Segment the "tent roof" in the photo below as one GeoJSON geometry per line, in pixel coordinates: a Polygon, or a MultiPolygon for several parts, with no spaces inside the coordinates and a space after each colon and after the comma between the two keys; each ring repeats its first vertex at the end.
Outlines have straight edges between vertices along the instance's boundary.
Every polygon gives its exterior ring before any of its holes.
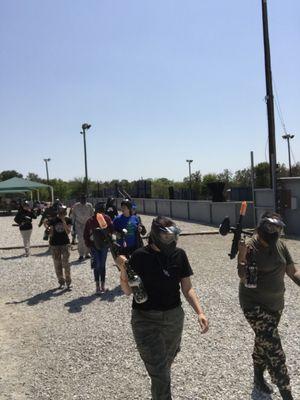
{"type": "Polygon", "coordinates": [[[23,190],[28,191],[35,189],[38,189],[50,187],[52,186],[44,184],[38,182],[34,182],[26,179],[15,177],[4,181],[0,182],[0,193],[9,190],[10,192],[23,190]]]}
{"type": "Polygon", "coordinates": [[[31,190],[29,189],[18,190],[14,189],[16,190],[12,189],[13,190],[7,189],[2,189],[4,190],[0,190],[0,195],[3,194],[18,193],[23,193],[28,192],[31,190]]]}

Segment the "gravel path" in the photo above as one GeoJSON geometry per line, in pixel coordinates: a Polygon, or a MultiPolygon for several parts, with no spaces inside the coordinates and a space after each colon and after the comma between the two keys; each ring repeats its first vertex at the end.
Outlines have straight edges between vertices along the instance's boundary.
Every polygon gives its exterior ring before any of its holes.
{"type": "MultiPolygon", "coordinates": [[[[130,327],[130,316],[131,300],[122,294],[118,281],[118,274],[109,255],[107,281],[110,291],[100,297],[95,296],[91,269],[88,261],[78,264],[76,248],[71,253],[73,291],[56,290],[57,285],[51,256],[42,248],[32,249],[32,256],[24,259],[22,250],[0,251],[1,296],[0,307],[0,400],[7,400],[72,400],[115,400],[150,399],[149,380],[135,348],[130,327]]],[[[260,399],[252,390],[252,378],[251,355],[253,344],[253,335],[240,310],[237,297],[238,282],[234,262],[229,261],[227,254],[231,239],[213,235],[203,236],[181,237],[180,244],[187,252],[194,270],[193,281],[210,321],[210,332],[200,336],[195,317],[187,303],[183,301],[186,316],[182,347],[173,367],[173,400],[237,400],[260,399]]],[[[280,331],[292,380],[295,399],[300,400],[300,289],[287,279],[286,309],[280,324],[280,331]]],[[[21,244],[18,228],[12,226],[13,217],[0,217],[0,247],[21,244]]],[[[184,232],[195,232],[213,229],[202,225],[178,221],[184,232]]],[[[287,240],[295,261],[299,261],[300,255],[299,241],[287,240]]],[[[32,244],[42,244],[42,228],[38,229],[35,222],[32,244]]],[[[149,226],[151,217],[144,217],[143,221],[149,226]]],[[[274,400],[280,398],[276,392],[273,396],[274,400]]]]}

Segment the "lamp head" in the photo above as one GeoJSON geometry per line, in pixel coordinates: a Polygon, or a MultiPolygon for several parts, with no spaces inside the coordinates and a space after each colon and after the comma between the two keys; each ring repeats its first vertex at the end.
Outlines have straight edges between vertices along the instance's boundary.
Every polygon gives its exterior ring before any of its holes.
{"type": "Polygon", "coordinates": [[[83,123],[82,126],[82,128],[83,130],[87,130],[91,128],[91,125],[87,123],[83,123]]]}

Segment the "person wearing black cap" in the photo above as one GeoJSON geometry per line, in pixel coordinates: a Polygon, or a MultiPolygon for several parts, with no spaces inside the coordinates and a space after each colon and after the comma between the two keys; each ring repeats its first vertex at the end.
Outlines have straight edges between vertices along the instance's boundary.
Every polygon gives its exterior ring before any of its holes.
{"type": "Polygon", "coordinates": [[[66,283],[67,289],[70,289],[71,281],[71,275],[69,259],[70,255],[70,241],[69,236],[71,229],[72,224],[71,219],[66,216],[67,212],[67,207],[63,205],[59,205],[57,208],[57,214],[55,218],[51,218],[48,222],[48,228],[50,239],[50,248],[52,255],[56,274],[60,288],[63,288],[66,283]]]}
{"type": "Polygon", "coordinates": [[[118,212],[117,208],[115,204],[115,200],[113,197],[109,197],[107,200],[105,208],[105,214],[109,216],[111,220],[112,222],[117,215],[118,217],[118,212]]]}
{"type": "Polygon", "coordinates": [[[196,293],[192,286],[191,279],[193,272],[184,249],[177,248],[177,242],[180,230],[170,218],[160,216],[154,219],[152,223],[148,245],[135,251],[127,262],[125,256],[119,256],[116,261],[120,268],[120,284],[126,295],[134,294],[134,285],[141,280],[146,295],[142,301],[133,296],[131,323],[134,337],[140,355],[151,379],[151,386],[152,400],[171,400],[171,366],[180,348],[181,339],[183,327],[184,313],[181,306],[180,289],[197,315],[201,333],[208,332],[208,321],[203,311],[196,293]],[[136,276],[133,282],[130,276],[128,267],[126,263],[128,263],[136,276]]]}
{"type": "Polygon", "coordinates": [[[105,202],[98,202],[95,206],[95,212],[93,217],[89,218],[85,225],[84,234],[84,238],[86,246],[90,249],[91,255],[91,265],[94,272],[94,277],[96,285],[96,294],[100,294],[106,291],[105,285],[106,271],[106,262],[108,250],[108,245],[104,235],[113,233],[113,226],[110,217],[104,214],[105,208],[105,202]],[[101,282],[101,288],[100,285],[100,280],[101,282]],[[105,230],[107,232],[102,232],[105,230]]]}
{"type": "Polygon", "coordinates": [[[239,243],[238,266],[238,271],[240,279],[239,294],[240,304],[246,318],[255,334],[255,342],[253,354],[254,374],[254,386],[258,391],[268,394],[272,394],[273,388],[264,380],[264,371],[267,369],[271,377],[272,382],[277,385],[284,400],[293,400],[285,354],[282,348],[279,333],[277,328],[284,308],[284,294],[285,290],[284,279],[285,273],[298,285],[300,285],[300,271],[297,270],[287,247],[280,237],[284,224],[279,214],[271,212],[263,213],[257,229],[257,233],[247,245],[243,240],[239,243]],[[255,276],[251,278],[249,286],[250,267],[255,276]]]}

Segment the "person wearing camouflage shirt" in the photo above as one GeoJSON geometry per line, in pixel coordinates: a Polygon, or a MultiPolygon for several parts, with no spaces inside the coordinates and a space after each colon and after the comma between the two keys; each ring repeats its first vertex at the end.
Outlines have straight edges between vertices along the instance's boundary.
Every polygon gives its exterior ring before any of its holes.
{"type": "Polygon", "coordinates": [[[285,354],[282,348],[279,333],[277,328],[284,308],[284,294],[285,290],[284,279],[285,273],[300,287],[300,271],[298,271],[286,246],[279,238],[284,224],[279,214],[267,212],[262,217],[257,229],[257,236],[252,238],[248,245],[242,240],[239,245],[238,264],[238,273],[240,278],[239,295],[240,304],[246,318],[255,334],[255,342],[253,354],[254,372],[254,386],[260,392],[271,394],[274,390],[265,380],[263,375],[266,368],[271,376],[272,382],[277,385],[283,400],[293,400],[285,354]],[[257,270],[256,274],[257,278],[256,287],[247,287],[247,268],[254,260],[257,270]],[[249,254],[251,254],[251,263],[249,254]]]}

